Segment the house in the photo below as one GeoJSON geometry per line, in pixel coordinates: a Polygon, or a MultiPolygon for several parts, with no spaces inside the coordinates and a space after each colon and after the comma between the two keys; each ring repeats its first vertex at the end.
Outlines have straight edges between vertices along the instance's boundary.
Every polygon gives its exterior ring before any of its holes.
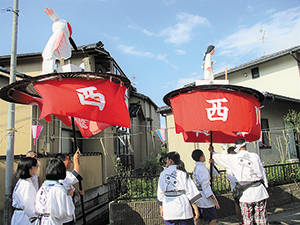
{"type": "MultiPolygon", "coordinates": [[[[80,161],[82,175],[84,179],[82,183],[85,190],[85,202],[87,209],[94,206],[95,202],[100,203],[108,199],[108,193],[107,178],[116,174],[115,167],[115,160],[119,158],[124,166],[133,169],[139,169],[143,161],[149,157],[156,157],[161,151],[161,143],[158,137],[155,133],[155,130],[160,128],[160,114],[156,112],[158,107],[149,97],[137,92],[136,88],[132,86],[127,89],[125,99],[130,113],[131,129],[121,127],[111,126],[99,133],[89,138],[83,138],[78,130],[77,132],[78,146],[82,154],[80,161]]],[[[39,121],[40,112],[39,108],[35,106],[16,104],[15,117],[15,141],[14,152],[15,158],[14,167],[15,169],[19,157],[30,150],[35,150],[38,152],[40,165],[38,174],[40,185],[44,179],[46,161],[49,157],[53,157],[57,153],[74,153],[75,151],[72,140],[72,127],[68,127],[55,117],[51,115],[53,121],[47,122],[43,119],[39,121]],[[31,125],[38,125],[44,126],[42,132],[34,146],[31,130],[31,125]]],[[[65,60],[65,64],[72,64],[78,66],[82,64],[91,71],[99,73],[110,73],[127,77],[121,68],[110,54],[105,50],[102,42],[78,47],[78,51],[73,51],[72,56],[69,60],[65,60]]],[[[42,61],[41,53],[30,53],[17,55],[17,81],[27,76],[36,76],[41,73],[42,61]]],[[[5,180],[5,171],[7,128],[8,102],[0,100],[0,106],[1,111],[0,118],[0,179],[5,180]]],[[[0,56],[0,89],[9,83],[10,56],[0,56]]],[[[4,198],[5,182],[0,183],[0,201],[4,203],[4,198]]],[[[0,210],[3,210],[3,204],[0,204],[0,210]]],[[[57,60],[57,66],[60,64],[57,60]]]]}
{"type": "MultiPolygon", "coordinates": [[[[296,46],[270,55],[264,56],[260,58],[228,70],[226,75],[225,71],[214,75],[216,80],[224,80],[226,76],[230,84],[247,87],[255,89],[264,94],[265,99],[261,106],[261,123],[262,135],[261,142],[253,142],[248,145],[248,149],[259,154],[262,160],[265,165],[283,162],[287,159],[299,159],[299,147],[295,144],[294,134],[288,125],[284,121],[283,117],[292,109],[300,112],[300,78],[299,74],[300,50],[300,46],[296,46]]],[[[196,148],[202,149],[208,158],[208,145],[200,143],[185,143],[180,133],[176,135],[174,119],[170,107],[165,106],[158,109],[162,115],[166,117],[166,123],[168,139],[168,151],[177,151],[182,155],[182,159],[186,164],[187,169],[190,173],[193,169],[194,164],[191,158],[191,152],[196,148]]],[[[227,154],[227,147],[230,145],[214,144],[215,149],[223,154],[227,154]]],[[[196,82],[188,85],[195,86],[196,82]]]]}

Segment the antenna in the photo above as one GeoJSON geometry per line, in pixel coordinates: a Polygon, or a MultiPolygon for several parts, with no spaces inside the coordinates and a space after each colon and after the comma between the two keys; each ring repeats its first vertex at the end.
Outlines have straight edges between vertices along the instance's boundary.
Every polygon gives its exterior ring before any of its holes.
{"type": "Polygon", "coordinates": [[[135,81],[136,77],[135,75],[131,75],[132,79],[132,82],[131,82],[133,86],[135,86],[136,88],[137,84],[135,81]]]}
{"type": "Polygon", "coordinates": [[[266,31],[262,29],[264,28],[262,27],[261,26],[260,33],[262,33],[262,37],[259,39],[262,41],[263,45],[264,52],[263,54],[265,57],[266,52],[265,51],[265,46],[264,41],[266,37],[265,38],[266,31]]]}

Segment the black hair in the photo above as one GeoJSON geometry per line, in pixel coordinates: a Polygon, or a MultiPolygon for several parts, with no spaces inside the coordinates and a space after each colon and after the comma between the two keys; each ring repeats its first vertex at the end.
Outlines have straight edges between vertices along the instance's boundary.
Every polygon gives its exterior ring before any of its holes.
{"type": "Polygon", "coordinates": [[[209,45],[207,48],[207,49],[204,56],[203,61],[205,61],[205,59],[206,55],[210,53],[215,47],[214,45],[209,45]]]}
{"type": "Polygon", "coordinates": [[[238,138],[235,142],[236,145],[239,145],[244,143],[245,142],[247,141],[243,138],[238,138]]]}
{"type": "Polygon", "coordinates": [[[66,157],[67,156],[69,156],[67,154],[59,153],[55,155],[55,158],[57,158],[63,161],[65,161],[66,157]]]}
{"type": "Polygon", "coordinates": [[[233,153],[235,149],[236,148],[232,146],[227,149],[228,154],[231,154],[232,151],[233,153]]]}
{"type": "Polygon", "coordinates": [[[21,158],[18,163],[18,166],[16,172],[16,176],[17,178],[26,179],[31,177],[29,170],[33,167],[37,166],[37,160],[35,158],[29,157],[24,157],[26,158],[21,158]]]}
{"type": "Polygon", "coordinates": [[[192,155],[191,155],[194,161],[199,162],[200,161],[200,157],[204,156],[203,155],[203,151],[199,149],[195,149],[192,153],[192,155]]]}
{"type": "Polygon", "coordinates": [[[186,173],[186,178],[190,177],[189,176],[185,168],[185,166],[183,162],[182,160],[181,162],[180,156],[178,152],[172,151],[174,152],[169,152],[166,156],[166,158],[172,159],[172,160],[177,167],[177,169],[182,171],[186,173]]]}
{"type": "Polygon", "coordinates": [[[62,160],[57,158],[51,158],[53,159],[49,159],[47,164],[46,171],[46,179],[49,180],[61,180],[65,179],[66,175],[66,168],[62,160]]]}
{"type": "Polygon", "coordinates": [[[33,156],[37,157],[37,152],[32,150],[31,150],[26,153],[26,157],[32,157],[33,156]],[[28,155],[29,156],[27,156],[27,155],[28,155]]]}

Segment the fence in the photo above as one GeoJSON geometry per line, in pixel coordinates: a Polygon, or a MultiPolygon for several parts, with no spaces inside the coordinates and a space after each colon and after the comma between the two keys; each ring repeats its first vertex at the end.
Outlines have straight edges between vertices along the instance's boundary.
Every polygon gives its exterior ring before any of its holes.
{"type": "MultiPolygon", "coordinates": [[[[116,176],[110,177],[108,181],[110,186],[110,199],[127,200],[139,200],[152,199],[156,198],[156,194],[159,175],[147,176],[128,176],[120,177],[116,176]]],[[[289,163],[287,164],[281,164],[269,166],[264,167],[267,175],[269,186],[274,186],[296,182],[300,181],[300,163],[289,163]]],[[[226,174],[226,170],[221,170],[218,175],[214,177],[212,184],[212,189],[215,194],[224,194],[230,192],[231,188],[230,183],[227,179],[226,174]]]]}

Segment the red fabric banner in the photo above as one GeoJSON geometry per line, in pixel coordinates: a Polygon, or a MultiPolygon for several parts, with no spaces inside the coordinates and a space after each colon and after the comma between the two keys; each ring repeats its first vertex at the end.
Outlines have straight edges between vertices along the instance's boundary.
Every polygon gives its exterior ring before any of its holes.
{"type": "Polygon", "coordinates": [[[108,124],[92,121],[87,120],[78,118],[74,118],[75,122],[83,137],[86,138],[90,137],[102,131],[111,125],[109,124],[108,124]]]}
{"type": "Polygon", "coordinates": [[[210,90],[206,91],[195,91],[193,92],[180,94],[170,99],[172,109],[174,117],[176,133],[182,133],[186,142],[210,142],[210,131],[213,131],[213,142],[224,143],[232,143],[239,137],[243,137],[248,141],[254,141],[259,139],[261,130],[260,119],[260,102],[253,96],[238,92],[233,92],[221,90],[210,90]]]}
{"type": "Polygon", "coordinates": [[[124,95],[125,95],[126,87],[115,83],[105,79],[81,79],[67,78],[61,80],[57,79],[42,81],[34,84],[35,88],[43,99],[43,106],[40,119],[52,114],[58,117],[63,116],[70,116],[112,125],[120,126],[130,128],[130,119],[124,95]]]}

